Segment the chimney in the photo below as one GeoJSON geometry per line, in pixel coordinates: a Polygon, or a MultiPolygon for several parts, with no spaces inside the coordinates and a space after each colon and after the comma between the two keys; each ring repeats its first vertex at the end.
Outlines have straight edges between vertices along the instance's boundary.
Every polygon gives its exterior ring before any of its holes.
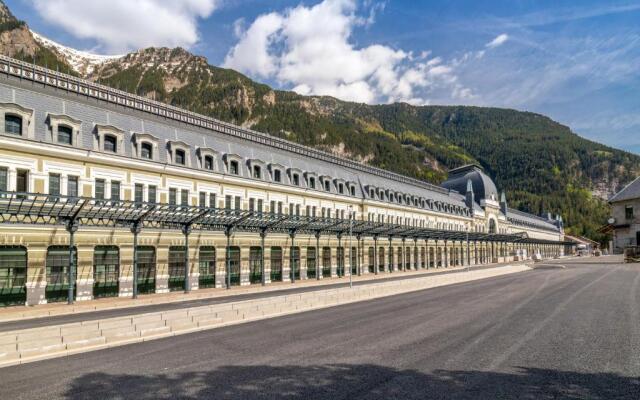
{"type": "Polygon", "coordinates": [[[467,181],[466,197],[465,202],[468,208],[472,210],[473,210],[475,200],[474,197],[472,182],[469,178],[467,181]]]}

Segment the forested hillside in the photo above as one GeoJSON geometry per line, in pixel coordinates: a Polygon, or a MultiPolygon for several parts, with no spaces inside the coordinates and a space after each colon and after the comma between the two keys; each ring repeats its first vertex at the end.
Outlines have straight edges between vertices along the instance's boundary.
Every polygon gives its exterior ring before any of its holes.
{"type": "MultiPolygon", "coordinates": [[[[413,106],[406,104],[368,105],[341,101],[332,97],[302,96],[292,92],[274,90],[235,71],[209,65],[206,60],[183,49],[148,48],[98,66],[86,77],[101,83],[251,128],[435,183],[443,182],[449,169],[472,162],[482,165],[500,188],[506,190],[510,206],[538,214],[546,211],[563,215],[568,232],[605,240],[595,230],[605,221],[609,211],[604,199],[640,173],[640,157],[587,140],[575,134],[568,128],[542,115],[506,109],[460,106],[413,106]]],[[[0,49],[4,54],[34,58],[37,64],[70,69],[63,56],[38,44],[21,45],[14,40],[19,30],[22,40],[28,39],[26,24],[4,16],[0,33],[0,49]]]]}

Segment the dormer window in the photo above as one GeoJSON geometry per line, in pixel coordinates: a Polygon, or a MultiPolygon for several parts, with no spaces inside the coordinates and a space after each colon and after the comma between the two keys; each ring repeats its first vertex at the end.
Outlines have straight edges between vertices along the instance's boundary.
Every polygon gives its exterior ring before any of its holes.
{"type": "Polygon", "coordinates": [[[297,174],[293,174],[292,177],[293,185],[298,186],[300,185],[299,175],[297,174]]]}
{"type": "Polygon", "coordinates": [[[203,167],[207,170],[213,170],[214,168],[214,161],[212,156],[208,155],[204,157],[203,167]]]}
{"type": "Polygon", "coordinates": [[[57,131],[57,141],[59,144],[72,145],[73,137],[73,130],[71,127],[64,125],[59,125],[57,131]]]}
{"type": "Polygon", "coordinates": [[[105,152],[109,152],[116,153],[117,151],[117,139],[115,136],[111,135],[105,135],[103,141],[103,149],[105,152]]]}
{"type": "Polygon", "coordinates": [[[258,179],[262,179],[262,170],[260,166],[256,165],[254,165],[253,168],[253,178],[258,179]]]}
{"type": "MultiPolygon", "coordinates": [[[[94,138],[94,150],[124,155],[125,131],[110,125],[101,125],[97,124],[95,127],[96,134],[94,138]]],[[[53,116],[49,117],[53,119],[53,116]]]]}
{"type": "Polygon", "coordinates": [[[356,195],[355,186],[350,186],[350,192],[351,196],[355,196],[356,195]]]}
{"type": "Polygon", "coordinates": [[[275,169],[273,175],[273,180],[276,182],[281,182],[281,171],[277,169],[275,169]]]}
{"type": "Polygon", "coordinates": [[[239,165],[238,161],[234,160],[231,160],[229,163],[229,173],[233,175],[238,175],[239,173],[239,165]]]}
{"type": "Polygon", "coordinates": [[[149,160],[153,159],[153,148],[152,144],[147,142],[143,142],[141,145],[140,152],[140,157],[144,159],[149,159],[149,160]]]}
{"type": "Polygon", "coordinates": [[[315,181],[315,177],[310,177],[309,180],[309,188],[314,189],[315,189],[316,186],[315,181]]]}
{"type": "Polygon", "coordinates": [[[325,181],[324,186],[324,190],[328,192],[330,192],[330,181],[326,180],[328,181],[325,181]]]}
{"type": "Polygon", "coordinates": [[[186,155],[184,150],[180,149],[176,149],[175,154],[175,163],[181,165],[185,165],[186,161],[186,155]]]}
{"type": "Polygon", "coordinates": [[[341,183],[339,183],[338,186],[338,192],[341,194],[345,193],[344,192],[344,185],[341,183]]]}
{"type": "Polygon", "coordinates": [[[16,115],[6,114],[5,117],[5,133],[15,135],[22,135],[22,127],[23,121],[21,117],[16,115]]]}
{"type": "Polygon", "coordinates": [[[372,199],[375,198],[375,191],[372,187],[372,189],[370,189],[370,196],[372,199]]]}
{"type": "Polygon", "coordinates": [[[133,149],[133,154],[137,157],[141,159],[158,161],[159,151],[159,139],[152,135],[148,133],[132,132],[132,138],[134,145],[133,149]]]}

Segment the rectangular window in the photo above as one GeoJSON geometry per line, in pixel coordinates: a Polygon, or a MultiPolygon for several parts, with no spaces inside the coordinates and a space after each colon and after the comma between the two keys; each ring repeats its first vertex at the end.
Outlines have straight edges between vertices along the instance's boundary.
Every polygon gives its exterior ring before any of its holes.
{"type": "Polygon", "coordinates": [[[625,206],[625,218],[628,220],[630,220],[634,218],[634,211],[632,206],[625,206]]]}
{"type": "Polygon", "coordinates": [[[190,205],[189,204],[189,191],[185,189],[182,189],[181,192],[181,205],[186,206],[190,205]]]}
{"type": "Polygon", "coordinates": [[[60,195],[60,175],[58,174],[49,174],[49,194],[52,195],[56,195],[54,196],[60,195]]]}
{"type": "Polygon", "coordinates": [[[254,198],[250,198],[249,201],[249,211],[255,211],[255,200],[254,198]]]}
{"type": "Polygon", "coordinates": [[[170,188],[169,191],[169,204],[172,205],[176,205],[177,203],[177,189],[174,188],[170,188]]]}
{"type": "Polygon", "coordinates": [[[28,175],[30,173],[26,170],[18,170],[17,172],[16,189],[17,192],[28,192],[28,184],[29,179],[28,175]]]}
{"type": "Polygon", "coordinates": [[[258,199],[257,204],[257,211],[259,212],[263,212],[263,201],[262,199],[258,199]]]}
{"type": "Polygon", "coordinates": [[[311,189],[315,189],[315,179],[314,177],[310,177],[309,180],[309,186],[311,189]]]}
{"type": "Polygon", "coordinates": [[[230,210],[232,205],[231,206],[232,200],[232,196],[230,195],[226,195],[225,198],[225,209],[230,210]]]}
{"type": "Polygon", "coordinates": [[[289,214],[290,216],[294,215],[294,205],[295,204],[291,203],[289,205],[289,214]]]}
{"type": "Polygon", "coordinates": [[[7,191],[8,189],[8,169],[6,168],[0,168],[0,191],[7,191]]]}
{"type": "Polygon", "coordinates": [[[253,169],[253,177],[256,179],[261,179],[261,167],[259,166],[254,166],[253,169]]]}
{"type": "Polygon", "coordinates": [[[5,117],[5,133],[17,135],[22,135],[22,117],[6,114],[5,117]]]}
{"type": "Polygon", "coordinates": [[[212,193],[210,194],[209,195],[209,207],[213,208],[217,208],[217,199],[216,194],[212,193]]]}
{"type": "Polygon", "coordinates": [[[205,192],[200,192],[199,195],[199,206],[202,207],[206,207],[206,199],[207,197],[205,192]]]}
{"type": "Polygon", "coordinates": [[[283,211],[283,204],[282,202],[278,202],[278,214],[282,215],[283,211]]]}
{"type": "Polygon", "coordinates": [[[299,186],[300,182],[299,184],[299,176],[298,174],[294,174],[293,177],[293,185],[298,186],[299,186]]]}
{"type": "Polygon", "coordinates": [[[67,126],[58,126],[57,143],[61,144],[72,145],[72,132],[73,132],[72,128],[71,128],[67,126]]]}
{"type": "Polygon", "coordinates": [[[235,210],[240,210],[241,208],[241,198],[238,196],[236,196],[235,199],[235,210]]]}
{"type": "Polygon", "coordinates": [[[111,200],[118,201],[120,200],[120,182],[116,181],[112,181],[111,184],[111,200]]]}
{"type": "Polygon", "coordinates": [[[95,198],[100,200],[105,199],[105,180],[103,179],[96,179],[95,182],[95,198]]]}
{"type": "Polygon", "coordinates": [[[144,200],[143,194],[144,192],[144,186],[141,184],[135,184],[134,191],[134,201],[138,203],[142,203],[144,200]]]}
{"type": "Polygon", "coordinates": [[[273,171],[273,177],[275,182],[281,182],[281,171],[277,169],[273,171]]]}
{"type": "Polygon", "coordinates": [[[78,177],[76,176],[68,176],[67,181],[67,195],[71,197],[78,197],[78,177]]]}
{"type": "Polygon", "coordinates": [[[237,175],[239,174],[239,165],[237,161],[233,160],[229,162],[229,170],[230,174],[237,175]]]}
{"type": "Polygon", "coordinates": [[[156,186],[152,185],[151,184],[148,188],[148,202],[151,203],[156,203],[157,201],[157,190],[156,186]]]}
{"type": "Polygon", "coordinates": [[[213,170],[213,157],[209,156],[205,156],[204,161],[204,168],[208,170],[213,170]]]}

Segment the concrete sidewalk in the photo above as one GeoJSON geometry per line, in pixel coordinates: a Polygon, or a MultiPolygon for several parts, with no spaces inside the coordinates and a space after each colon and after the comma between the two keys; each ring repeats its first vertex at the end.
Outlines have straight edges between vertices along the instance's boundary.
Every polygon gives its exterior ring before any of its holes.
{"type": "Polygon", "coordinates": [[[416,274],[415,278],[378,280],[365,284],[335,289],[323,288],[295,294],[275,295],[250,300],[230,301],[218,304],[139,314],[133,314],[112,318],[88,320],[65,324],[58,324],[35,328],[13,330],[0,333],[0,367],[63,356],[193,332],[262,319],[400,294],[442,286],[522,272],[531,270],[527,265],[494,266],[493,268],[472,269],[467,272],[458,269],[458,273],[434,274],[416,274]]]}
{"type": "MultiPolygon", "coordinates": [[[[301,292],[329,288],[336,288],[348,285],[349,277],[298,280],[293,284],[289,282],[276,282],[266,285],[235,286],[230,289],[210,288],[197,290],[187,293],[180,291],[161,294],[153,294],[139,295],[137,299],[120,297],[115,297],[76,302],[71,305],[63,302],[31,306],[17,306],[0,309],[0,332],[14,327],[8,322],[23,321],[33,319],[54,319],[58,317],[86,313],[104,313],[100,317],[115,316],[122,310],[125,314],[134,312],[124,309],[139,308],[140,313],[146,310],[173,309],[197,305],[210,304],[233,300],[253,298],[278,294],[301,292]]],[[[408,279],[427,275],[452,273],[468,269],[464,267],[436,268],[406,271],[388,272],[382,272],[378,275],[370,273],[360,276],[352,276],[354,285],[367,284],[374,282],[387,280],[408,279]]],[[[522,262],[487,264],[468,267],[473,270],[491,268],[502,265],[516,265],[526,263],[522,262]]]]}

